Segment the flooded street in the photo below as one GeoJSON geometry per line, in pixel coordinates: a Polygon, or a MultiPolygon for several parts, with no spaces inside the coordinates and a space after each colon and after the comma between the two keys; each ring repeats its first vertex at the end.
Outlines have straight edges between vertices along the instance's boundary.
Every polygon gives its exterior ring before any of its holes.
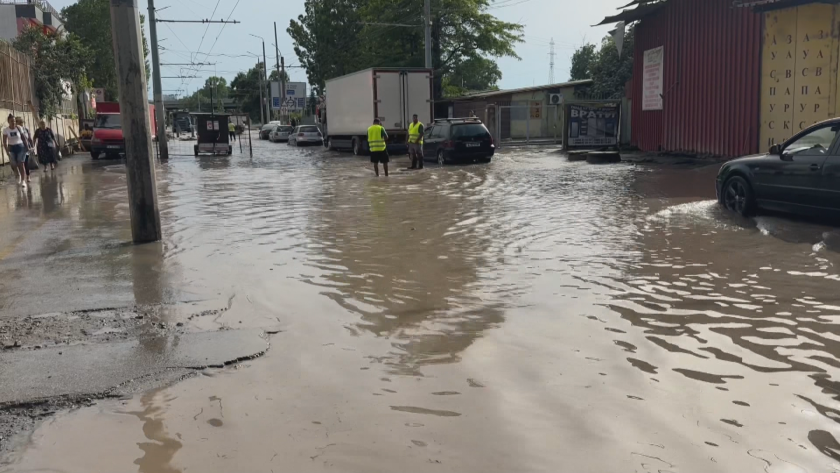
{"type": "MultiPolygon", "coordinates": [[[[840,472],[840,229],[773,215],[744,220],[723,213],[713,199],[717,166],[683,168],[573,163],[540,148],[505,152],[488,165],[429,166],[422,172],[406,172],[407,157],[397,157],[391,177],[374,178],[367,158],[254,140],[254,157],[176,157],[157,167],[163,243],[131,246],[124,168],[119,161],[64,160],[56,175],[39,176],[27,191],[6,182],[0,191],[0,318],[161,303],[176,308],[160,317],[194,331],[270,330],[270,349],[261,356],[128,397],[107,399],[47,418],[0,463],[0,472],[116,473],[337,471],[754,472],[840,472]],[[216,317],[185,317],[182,307],[224,308],[216,317]]],[[[148,344],[142,348],[164,357],[171,344],[148,344]]],[[[0,368],[3,384],[15,382],[0,368]]]]}

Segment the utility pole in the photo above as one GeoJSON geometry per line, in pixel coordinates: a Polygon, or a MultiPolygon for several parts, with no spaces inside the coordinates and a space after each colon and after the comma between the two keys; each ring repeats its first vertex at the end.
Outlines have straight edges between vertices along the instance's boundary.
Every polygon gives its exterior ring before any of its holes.
{"type": "Polygon", "coordinates": [[[554,69],[555,61],[554,63],[555,53],[555,44],[553,38],[551,38],[550,45],[550,53],[549,51],[550,61],[549,80],[548,84],[554,84],[554,69]]]}
{"type": "Polygon", "coordinates": [[[165,108],[162,97],[162,88],[157,36],[156,25],[156,14],[154,0],[148,0],[148,10],[150,22],[150,32],[153,74],[153,89],[157,126],[157,133],[160,159],[165,161],[169,159],[167,136],[166,137],[165,108]]]}
{"type": "Polygon", "coordinates": [[[267,66],[267,61],[265,51],[264,39],[262,43],[263,55],[263,66],[264,79],[266,86],[266,116],[269,121],[271,120],[271,116],[270,107],[271,103],[270,84],[268,81],[267,66]]]}
{"type": "Polygon", "coordinates": [[[285,65],[284,58],[281,58],[279,52],[279,45],[277,37],[277,25],[275,21],[274,23],[275,47],[276,51],[277,63],[276,62],[277,71],[280,76],[280,84],[281,106],[285,105],[285,98],[286,84],[284,74],[285,69],[285,65]],[[280,68],[282,63],[282,69],[280,68]]]}
{"type": "MultiPolygon", "coordinates": [[[[259,87],[260,97],[260,106],[261,122],[263,126],[267,123],[265,119],[265,110],[263,106],[264,101],[263,100],[263,96],[264,86],[262,78],[262,75],[260,75],[260,83],[259,87]]],[[[258,66],[259,65],[259,61],[258,60],[257,65],[258,66]]]]}
{"type": "Polygon", "coordinates": [[[154,160],[152,156],[150,121],[148,110],[147,89],[143,56],[140,19],[137,0],[110,0],[110,8],[113,46],[119,90],[119,98],[125,142],[127,179],[132,237],[135,244],[159,241],[162,235],[156,188],[154,160]]]}
{"type": "Polygon", "coordinates": [[[425,16],[424,20],[425,38],[425,66],[428,70],[433,68],[432,59],[432,47],[431,28],[432,24],[431,15],[431,0],[424,0],[424,8],[425,16]]]}

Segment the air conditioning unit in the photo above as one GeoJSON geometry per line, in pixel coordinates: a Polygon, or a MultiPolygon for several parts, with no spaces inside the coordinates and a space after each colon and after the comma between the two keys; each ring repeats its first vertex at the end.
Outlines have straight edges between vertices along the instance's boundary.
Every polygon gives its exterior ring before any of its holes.
{"type": "Polygon", "coordinates": [[[563,95],[561,94],[550,94],[549,97],[549,104],[552,105],[559,105],[563,103],[563,95]]]}

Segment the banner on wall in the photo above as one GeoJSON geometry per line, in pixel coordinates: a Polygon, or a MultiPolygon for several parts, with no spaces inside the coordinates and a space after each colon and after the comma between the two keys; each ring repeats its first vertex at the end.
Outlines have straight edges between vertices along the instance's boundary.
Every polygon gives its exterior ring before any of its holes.
{"type": "Polygon", "coordinates": [[[663,74],[664,46],[644,51],[643,74],[642,101],[642,111],[663,110],[663,101],[662,97],[663,89],[663,74]]]}
{"type": "Polygon", "coordinates": [[[619,108],[617,104],[592,104],[582,105],[568,104],[569,111],[568,140],[569,147],[604,146],[613,146],[618,144],[619,116],[619,108]]]}

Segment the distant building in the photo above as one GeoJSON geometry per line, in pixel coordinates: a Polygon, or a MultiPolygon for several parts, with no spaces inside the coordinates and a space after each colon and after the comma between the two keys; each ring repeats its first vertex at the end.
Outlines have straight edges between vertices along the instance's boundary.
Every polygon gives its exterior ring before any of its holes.
{"type": "Polygon", "coordinates": [[[47,31],[56,32],[64,25],[58,11],[45,0],[0,0],[0,39],[12,41],[23,31],[29,27],[40,27],[47,31]]]}

